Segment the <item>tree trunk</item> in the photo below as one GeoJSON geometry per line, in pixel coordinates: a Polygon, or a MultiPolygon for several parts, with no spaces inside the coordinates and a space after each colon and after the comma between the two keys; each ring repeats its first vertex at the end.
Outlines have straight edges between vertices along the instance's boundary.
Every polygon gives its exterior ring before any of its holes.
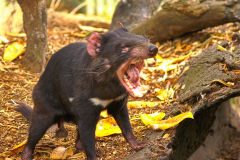
{"type": "Polygon", "coordinates": [[[130,31],[137,34],[148,35],[152,41],[156,42],[156,40],[160,42],[178,37],[187,33],[197,31],[205,28],[219,25],[230,22],[240,21],[240,5],[239,1],[232,1],[231,3],[227,1],[215,1],[211,0],[203,1],[190,1],[179,0],[175,1],[169,1],[165,3],[161,7],[157,13],[147,20],[143,21],[142,23],[138,24],[139,25],[130,31]]]}
{"type": "Polygon", "coordinates": [[[23,60],[22,61],[22,66],[27,69],[33,72],[40,72],[43,70],[45,62],[45,53],[47,45],[47,22],[46,5],[46,1],[44,0],[17,0],[23,12],[23,26],[25,31],[27,35],[27,46],[25,55],[23,60]]]}

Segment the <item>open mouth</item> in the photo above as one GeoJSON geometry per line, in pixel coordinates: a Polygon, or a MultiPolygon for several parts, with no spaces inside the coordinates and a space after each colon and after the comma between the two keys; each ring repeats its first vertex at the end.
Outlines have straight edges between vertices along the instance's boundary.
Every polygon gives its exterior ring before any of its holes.
{"type": "Polygon", "coordinates": [[[142,97],[143,95],[141,91],[140,78],[140,73],[143,67],[144,61],[143,59],[132,59],[128,61],[121,65],[117,71],[117,74],[119,79],[122,84],[126,89],[132,97],[137,98],[142,97]]]}

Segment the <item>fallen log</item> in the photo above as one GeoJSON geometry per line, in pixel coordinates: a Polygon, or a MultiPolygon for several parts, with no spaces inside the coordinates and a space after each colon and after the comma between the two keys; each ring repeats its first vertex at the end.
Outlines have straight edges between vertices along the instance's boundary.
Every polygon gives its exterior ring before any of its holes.
{"type": "Polygon", "coordinates": [[[110,31],[119,27],[118,22],[121,22],[126,27],[131,30],[132,29],[136,27],[136,25],[150,18],[153,14],[158,8],[161,1],[162,0],[121,0],[116,7],[112,20],[110,27],[110,31]]]}
{"type": "MultiPolygon", "coordinates": [[[[230,22],[240,21],[240,5],[239,1],[235,1],[231,0],[227,1],[215,1],[211,0],[201,1],[193,1],[178,0],[174,1],[163,1],[155,11],[148,9],[147,5],[141,7],[144,9],[136,9],[137,5],[134,9],[133,11],[136,16],[129,13],[129,16],[124,15],[127,7],[117,7],[113,19],[111,26],[111,30],[116,27],[115,23],[122,20],[124,25],[132,32],[137,34],[146,35],[154,42],[158,41],[160,42],[178,37],[190,32],[194,32],[208,27],[212,27],[230,22]],[[131,22],[126,22],[127,19],[131,22]]],[[[128,2],[133,6],[135,4],[128,2]]],[[[119,3],[123,6],[122,2],[119,3]]],[[[157,1],[155,0],[154,5],[157,1]]],[[[130,11],[126,11],[127,13],[130,11]]]]}
{"type": "Polygon", "coordinates": [[[48,12],[48,24],[52,26],[67,26],[67,27],[75,29],[82,25],[83,26],[89,26],[93,27],[100,28],[108,29],[109,27],[109,23],[105,20],[98,17],[89,17],[81,15],[75,15],[64,12],[60,12],[49,9],[48,12]]]}
{"type": "Polygon", "coordinates": [[[176,102],[175,106],[187,105],[192,107],[191,111],[194,115],[194,119],[186,119],[178,125],[172,139],[167,142],[164,146],[159,145],[160,141],[166,141],[161,137],[166,131],[156,132],[152,132],[148,137],[150,144],[142,150],[126,158],[134,160],[155,159],[185,160],[187,159],[191,160],[200,159],[208,160],[213,159],[223,158],[222,152],[231,154],[231,157],[236,159],[239,157],[240,143],[240,111],[233,107],[232,108],[232,103],[229,103],[229,99],[240,95],[240,43],[236,41],[240,40],[240,34],[235,34],[232,38],[235,42],[224,41],[221,45],[215,45],[211,46],[195,57],[190,60],[188,65],[189,69],[182,74],[177,83],[178,88],[177,95],[178,102],[176,102]],[[238,37],[235,41],[234,37],[238,37]]]}

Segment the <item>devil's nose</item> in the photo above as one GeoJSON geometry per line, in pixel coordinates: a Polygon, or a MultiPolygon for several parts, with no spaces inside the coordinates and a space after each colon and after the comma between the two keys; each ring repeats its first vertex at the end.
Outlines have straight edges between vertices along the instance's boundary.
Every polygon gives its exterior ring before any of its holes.
{"type": "Polygon", "coordinates": [[[155,56],[158,52],[158,47],[154,45],[150,45],[149,47],[149,51],[151,56],[155,56]]]}

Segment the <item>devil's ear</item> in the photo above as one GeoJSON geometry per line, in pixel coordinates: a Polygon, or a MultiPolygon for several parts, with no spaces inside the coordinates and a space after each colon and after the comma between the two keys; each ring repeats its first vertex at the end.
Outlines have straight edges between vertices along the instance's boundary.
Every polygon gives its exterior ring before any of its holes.
{"type": "Polygon", "coordinates": [[[100,48],[102,44],[101,45],[101,40],[102,38],[100,34],[96,32],[93,32],[90,36],[87,43],[87,50],[90,56],[95,56],[100,52],[100,48]]]}

